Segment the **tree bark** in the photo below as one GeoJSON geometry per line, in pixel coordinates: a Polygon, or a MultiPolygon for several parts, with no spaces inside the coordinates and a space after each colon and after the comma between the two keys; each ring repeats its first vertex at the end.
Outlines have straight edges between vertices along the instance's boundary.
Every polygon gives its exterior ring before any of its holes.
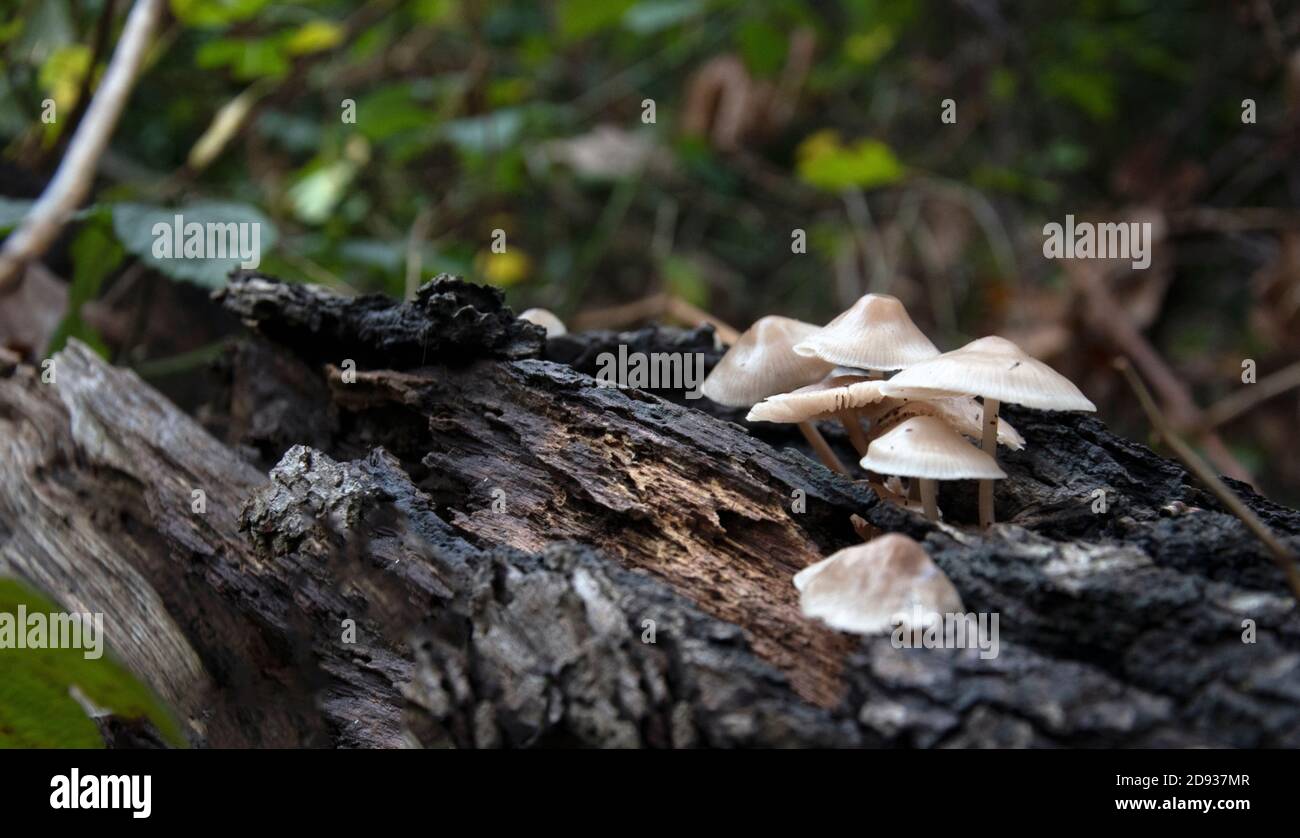
{"type": "MultiPolygon", "coordinates": [[[[0,365],[0,570],[23,575],[73,609],[107,612],[112,648],[182,714],[192,740],[202,745],[681,746],[1300,745],[1300,615],[1262,547],[1176,464],[1110,433],[1094,418],[1006,409],[1028,444],[1000,459],[1009,476],[996,486],[1001,525],[979,532],[975,484],[945,483],[944,525],[880,501],[865,485],[817,465],[792,428],[756,425],[754,435],[702,398],[599,387],[588,373],[603,347],[719,354],[708,329],[566,336],[549,342],[510,315],[495,291],[437,279],[406,305],[373,296],[350,300],[256,275],[241,275],[221,298],[265,339],[243,344],[224,363],[225,389],[211,413],[224,445],[139,380],[74,344],[56,357],[57,384],[12,361],[0,365]],[[968,610],[999,615],[998,656],[984,660],[976,650],[901,649],[880,638],[841,635],[800,616],[792,574],[858,538],[852,514],[869,530],[915,536],[956,585],[968,610]],[[192,490],[205,492],[206,512],[192,512],[192,490]],[[1254,643],[1243,643],[1243,620],[1254,620],[1254,643]]],[[[1249,506],[1294,546],[1300,516],[1238,486],[1249,506]]]]}

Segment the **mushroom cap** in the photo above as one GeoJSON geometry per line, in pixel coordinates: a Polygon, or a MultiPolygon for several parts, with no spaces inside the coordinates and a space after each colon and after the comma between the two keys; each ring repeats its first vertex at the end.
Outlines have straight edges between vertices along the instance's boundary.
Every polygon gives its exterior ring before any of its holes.
{"type": "Polygon", "coordinates": [[[771,396],[754,406],[746,417],[747,421],[763,421],[783,423],[795,423],[823,417],[843,410],[857,408],[883,399],[882,380],[875,380],[859,375],[837,375],[833,373],[821,381],[789,392],[771,396]]]}
{"type": "Polygon", "coordinates": [[[974,446],[942,420],[933,416],[915,416],[870,442],[866,455],[859,461],[862,467],[879,473],[941,480],[962,479],[999,479],[1007,477],[993,458],[974,446]]]}
{"type": "Polygon", "coordinates": [[[544,328],[548,338],[567,334],[567,329],[564,324],[555,314],[544,308],[530,308],[518,315],[518,319],[529,321],[544,328]]]}
{"type": "Polygon", "coordinates": [[[831,370],[833,365],[820,359],[803,357],[793,354],[793,345],[817,330],[815,325],[780,316],[766,316],[756,322],[740,336],[706,378],[701,388],[705,396],[720,404],[735,407],[748,407],[771,395],[783,393],[820,380],[831,370]]]}
{"type": "Polygon", "coordinates": [[[900,618],[906,618],[917,605],[923,613],[964,613],[965,609],[955,588],[917,542],[901,534],[886,534],[867,543],[846,548],[796,574],[793,581],[800,594],[801,610],[805,616],[820,619],[835,629],[863,634],[888,633],[900,618]]]}
{"type": "Polygon", "coordinates": [[[795,353],[808,357],[818,357],[838,365],[873,370],[892,370],[901,369],[939,355],[939,351],[913,322],[900,301],[891,295],[867,294],[821,329],[796,345],[795,353]]]}
{"type": "Polygon", "coordinates": [[[1030,356],[1009,340],[995,336],[988,336],[971,342],[960,348],[905,369],[892,378],[885,390],[887,395],[902,397],[929,397],[958,394],[974,395],[1043,410],[1096,411],[1095,406],[1073,383],[1046,364],[1030,356]]]}
{"type": "MultiPolygon", "coordinates": [[[[872,423],[870,434],[873,438],[881,435],[912,417],[926,415],[940,418],[958,432],[974,440],[982,439],[982,405],[973,397],[962,395],[952,395],[927,399],[887,397],[864,408],[863,413],[872,423]]],[[[1016,451],[1024,449],[1025,439],[1009,421],[999,415],[997,437],[998,443],[1016,451]]]]}

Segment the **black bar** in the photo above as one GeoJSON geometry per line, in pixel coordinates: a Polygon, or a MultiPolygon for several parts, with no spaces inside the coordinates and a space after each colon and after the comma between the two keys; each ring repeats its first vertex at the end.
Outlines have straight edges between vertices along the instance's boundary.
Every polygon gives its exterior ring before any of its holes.
{"type": "Polygon", "coordinates": [[[975,828],[1064,825],[1103,820],[1151,825],[1195,819],[1222,828],[1260,817],[1275,821],[1293,815],[1296,756],[1288,752],[1194,751],[878,752],[756,753],[562,753],[290,751],[0,751],[0,809],[6,822],[17,817],[55,825],[138,827],[146,824],[214,828],[280,823],[333,829],[357,817],[377,828],[395,828],[406,818],[445,830],[453,816],[499,817],[545,813],[567,826],[585,805],[616,805],[637,812],[636,821],[661,819],[680,828],[695,822],[688,812],[697,805],[748,816],[776,810],[802,820],[834,801],[866,829],[879,828],[888,819],[951,818],[975,828]],[[149,817],[136,819],[128,805],[117,809],[51,808],[58,775],[70,780],[75,768],[82,785],[88,776],[149,776],[149,817]]]}

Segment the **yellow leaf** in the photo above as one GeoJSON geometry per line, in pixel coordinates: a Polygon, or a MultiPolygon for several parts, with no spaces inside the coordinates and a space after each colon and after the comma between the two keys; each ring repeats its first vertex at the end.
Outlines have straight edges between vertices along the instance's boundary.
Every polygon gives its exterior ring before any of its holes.
{"type": "Polygon", "coordinates": [[[55,102],[59,109],[65,109],[73,107],[91,60],[91,50],[83,45],[75,44],[56,49],[44,62],[39,73],[39,81],[41,86],[55,102]]]}
{"type": "Polygon", "coordinates": [[[342,27],[334,23],[323,20],[315,20],[307,23],[298,28],[289,39],[286,46],[289,53],[295,55],[306,54],[331,49],[342,41],[344,32],[342,27]]]}
{"type": "Polygon", "coordinates": [[[493,253],[489,251],[480,251],[475,260],[477,270],[490,284],[501,287],[509,287],[527,279],[531,272],[531,259],[517,247],[512,247],[504,253],[493,253]]]}
{"type": "Polygon", "coordinates": [[[804,162],[812,161],[837,152],[842,148],[839,133],[832,129],[824,129],[808,136],[800,143],[796,150],[796,156],[799,161],[804,162]]]}

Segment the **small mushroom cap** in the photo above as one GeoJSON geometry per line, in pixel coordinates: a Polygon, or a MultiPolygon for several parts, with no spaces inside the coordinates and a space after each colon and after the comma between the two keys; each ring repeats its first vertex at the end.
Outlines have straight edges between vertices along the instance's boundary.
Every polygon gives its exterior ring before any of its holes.
{"type": "Polygon", "coordinates": [[[884,392],[891,396],[927,396],[956,394],[975,395],[1042,410],[1096,411],[1095,406],[1073,383],[1046,364],[1030,356],[1009,340],[994,335],[973,341],[960,348],[905,369],[890,380],[884,392]]]}
{"type": "Polygon", "coordinates": [[[939,351],[913,322],[900,301],[891,295],[867,294],[821,329],[796,345],[795,352],[800,355],[820,358],[838,365],[871,370],[892,370],[901,369],[939,355],[939,351]]]}
{"type": "Polygon", "coordinates": [[[940,480],[963,479],[999,479],[1007,477],[993,458],[974,446],[942,420],[933,416],[917,416],[907,420],[870,443],[866,454],[860,461],[862,467],[879,473],[940,480]]]}
{"type": "Polygon", "coordinates": [[[560,336],[567,334],[567,330],[564,324],[555,314],[544,308],[530,308],[518,315],[518,319],[529,321],[544,328],[548,338],[560,336]]]}
{"type": "Polygon", "coordinates": [[[813,383],[827,375],[834,365],[819,359],[794,355],[793,345],[817,330],[815,325],[780,316],[768,316],[760,319],[741,335],[706,378],[701,388],[703,394],[718,404],[735,407],[748,407],[771,395],[782,393],[813,383]]]}
{"type": "Polygon", "coordinates": [[[843,410],[858,408],[883,399],[882,386],[885,382],[858,375],[838,375],[832,374],[821,381],[786,393],[771,396],[754,406],[746,417],[748,421],[764,421],[782,423],[795,423],[824,417],[843,410]]]}
{"type": "Polygon", "coordinates": [[[805,616],[820,619],[835,629],[864,634],[887,633],[917,605],[924,614],[964,613],[965,609],[955,588],[918,543],[904,535],[886,534],[867,543],[846,548],[796,574],[793,581],[800,594],[801,610],[805,616]]]}
{"type": "MultiPolygon", "coordinates": [[[[953,395],[927,399],[887,397],[862,409],[864,416],[872,422],[870,437],[874,438],[883,434],[910,418],[923,415],[933,416],[944,421],[955,430],[971,439],[978,440],[982,439],[982,406],[973,396],[953,395]]],[[[997,437],[998,443],[1016,451],[1024,449],[1025,439],[1009,421],[999,415],[997,437]]]]}

